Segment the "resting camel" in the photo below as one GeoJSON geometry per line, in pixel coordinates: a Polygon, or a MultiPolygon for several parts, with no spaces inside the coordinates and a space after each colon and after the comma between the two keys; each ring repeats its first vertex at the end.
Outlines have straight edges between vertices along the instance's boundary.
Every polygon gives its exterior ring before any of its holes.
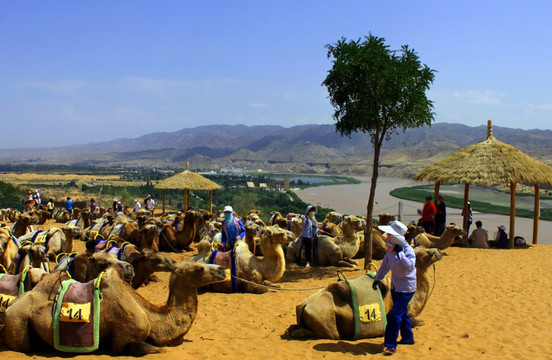
{"type": "Polygon", "coordinates": [[[261,256],[263,255],[259,245],[260,243],[260,239],[264,226],[261,226],[262,220],[258,219],[257,221],[248,220],[244,225],[246,230],[245,236],[245,240],[251,253],[257,256],[261,256]]]}
{"type": "Polygon", "coordinates": [[[300,215],[294,214],[288,214],[288,216],[291,220],[284,218],[278,211],[273,211],[271,214],[270,219],[268,223],[268,226],[277,225],[281,228],[289,229],[291,231],[296,235],[294,236],[300,236],[302,228],[302,220],[300,215]]]}
{"type": "Polygon", "coordinates": [[[329,212],[326,216],[325,220],[318,226],[321,234],[328,235],[334,237],[341,233],[341,228],[337,224],[343,220],[343,217],[335,212],[329,212]]]}
{"type": "Polygon", "coordinates": [[[378,225],[387,225],[395,221],[395,216],[388,213],[380,213],[378,216],[378,225]]]}
{"type": "Polygon", "coordinates": [[[15,266],[14,260],[18,252],[18,245],[12,237],[11,233],[8,228],[0,228],[0,264],[7,270],[15,266]]]}
{"type": "MultiPolygon", "coordinates": [[[[386,241],[386,237],[383,232],[373,225],[372,228],[372,258],[376,260],[382,260],[387,250],[385,243],[386,241]]],[[[364,231],[357,233],[358,238],[360,243],[359,245],[359,249],[355,257],[356,258],[360,258],[364,257],[365,253],[364,235],[364,231]]]]}
{"type": "MultiPolygon", "coordinates": [[[[289,230],[282,229],[277,226],[266,226],[260,239],[260,246],[261,250],[264,255],[262,259],[257,257],[249,251],[247,244],[243,241],[237,241],[235,246],[236,268],[237,277],[242,278],[257,284],[270,285],[281,278],[285,270],[285,260],[282,245],[292,240],[295,236],[289,230]]],[[[202,240],[198,245],[198,254],[194,256],[193,261],[207,264],[213,251],[210,243],[206,240],[202,240]]],[[[266,288],[247,283],[242,282],[238,280],[238,289],[242,292],[263,293],[269,290],[266,288]]]]}
{"type": "Polygon", "coordinates": [[[48,259],[45,247],[40,244],[33,244],[29,242],[25,244],[22,243],[14,260],[12,263],[12,267],[8,269],[9,273],[14,274],[20,273],[29,265],[34,268],[39,268],[43,269],[48,272],[50,272],[49,269],[48,259]]]}
{"type": "Polygon", "coordinates": [[[163,251],[172,251],[179,250],[192,251],[191,245],[194,241],[197,231],[197,219],[201,219],[201,224],[203,221],[203,217],[200,212],[188,211],[183,216],[177,215],[171,224],[168,223],[164,225],[159,236],[159,248],[163,251]]]}
{"type": "MultiPolygon", "coordinates": [[[[161,351],[156,346],[174,346],[182,343],[196,316],[198,303],[197,288],[225,279],[225,272],[220,266],[199,264],[190,262],[181,262],[176,265],[169,281],[169,295],[165,306],[154,305],[142,297],[123,280],[120,269],[110,267],[103,276],[100,288],[103,297],[100,319],[100,344],[111,344],[112,352],[140,356],[161,351]]],[[[30,334],[35,334],[48,344],[53,347],[53,332],[51,312],[53,303],[50,298],[52,292],[59,287],[59,275],[55,274],[46,277],[34,290],[23,295],[11,305],[6,313],[5,330],[6,345],[13,350],[21,352],[31,352],[36,341],[30,334]]]]}
{"type": "MultiPolygon", "coordinates": [[[[79,227],[65,226],[63,228],[53,227],[48,230],[46,234],[46,240],[47,245],[45,245],[48,258],[52,261],[54,261],[57,255],[63,253],[69,253],[73,251],[73,241],[75,237],[81,235],[82,231],[79,227]]],[[[39,230],[22,236],[17,240],[22,244],[26,241],[31,241],[39,230]]]]}
{"type": "MultiPolygon", "coordinates": [[[[359,239],[356,233],[365,226],[364,221],[351,214],[341,223],[342,233],[335,238],[323,235],[319,236],[316,261],[316,265],[321,266],[330,266],[353,267],[357,264],[352,258],[358,250],[359,246],[359,239]]],[[[299,237],[290,243],[286,251],[286,261],[289,263],[294,263],[303,258],[303,252],[300,253],[302,246],[302,238],[299,237]]]]}
{"type": "MultiPolygon", "coordinates": [[[[353,338],[354,330],[353,310],[350,303],[350,288],[344,281],[333,283],[306,298],[296,307],[297,325],[292,325],[286,332],[291,338],[311,338],[348,339],[353,338]]],[[[408,306],[409,317],[413,319],[420,315],[428,300],[430,293],[429,275],[426,270],[435,262],[441,260],[442,256],[438,249],[414,248],[416,256],[417,282],[417,291],[408,306]]],[[[391,292],[389,290],[391,278],[389,273],[382,283],[381,287],[386,313],[392,308],[391,292]]]]}
{"type": "Polygon", "coordinates": [[[59,223],[65,223],[73,218],[72,214],[68,211],[64,209],[57,209],[53,216],[54,220],[59,223]]]}
{"type": "Polygon", "coordinates": [[[14,225],[14,229],[13,234],[16,238],[18,238],[26,234],[29,230],[32,231],[31,225],[33,224],[33,220],[31,216],[27,213],[24,213],[20,214],[17,221],[14,225]]]}
{"type": "MultiPolygon", "coordinates": [[[[129,242],[136,245],[139,251],[146,249],[151,249],[158,252],[158,246],[156,240],[160,234],[160,230],[158,226],[153,224],[146,224],[142,230],[136,230],[131,233],[126,239],[129,242]]],[[[126,238],[121,236],[122,240],[126,238]]]]}
{"type": "Polygon", "coordinates": [[[94,279],[103,271],[112,266],[117,266],[121,268],[123,277],[126,281],[131,281],[135,273],[133,267],[127,262],[116,258],[105,252],[99,252],[90,256],[86,253],[82,253],[74,256],[70,265],[69,263],[62,258],[54,270],[59,271],[65,271],[69,272],[72,278],[80,282],[86,282],[94,279]]]}
{"type": "Polygon", "coordinates": [[[417,226],[412,225],[408,225],[408,232],[411,238],[416,238],[416,245],[427,248],[437,248],[443,250],[451,246],[455,240],[456,236],[462,236],[467,235],[465,231],[456,225],[451,224],[451,225],[446,226],[444,233],[440,237],[425,233],[425,231],[420,231],[424,229],[417,226]]]}

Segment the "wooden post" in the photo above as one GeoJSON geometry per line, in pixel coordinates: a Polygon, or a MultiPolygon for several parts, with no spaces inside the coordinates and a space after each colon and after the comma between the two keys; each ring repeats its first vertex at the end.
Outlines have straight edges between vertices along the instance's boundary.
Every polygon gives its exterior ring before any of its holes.
{"type": "Polygon", "coordinates": [[[162,204],[163,202],[162,209],[163,215],[165,215],[165,189],[162,189],[162,204]]]}
{"type": "Polygon", "coordinates": [[[183,209],[181,210],[185,211],[187,208],[187,189],[184,189],[184,200],[183,209]]]}
{"type": "Polygon", "coordinates": [[[213,201],[213,192],[212,190],[208,190],[210,191],[210,207],[209,212],[212,213],[213,201]]]}
{"type": "Polygon", "coordinates": [[[532,243],[533,244],[537,244],[538,242],[538,229],[540,213],[540,184],[536,183],[534,186],[535,191],[534,208],[533,234],[532,243]]]}
{"type": "MultiPolygon", "coordinates": [[[[434,194],[433,201],[436,208],[438,207],[439,196],[440,182],[441,181],[436,181],[438,182],[435,182],[434,190],[434,194]]],[[[433,222],[433,233],[436,234],[436,224],[435,217],[434,215],[433,222]]]]}
{"type": "Polygon", "coordinates": [[[511,194],[510,199],[510,215],[509,242],[508,246],[509,250],[514,248],[515,226],[515,215],[516,211],[515,207],[516,199],[516,182],[511,182],[510,185],[510,190],[511,194]]]}
{"type": "MultiPolygon", "coordinates": [[[[463,229],[467,232],[468,219],[469,215],[468,210],[468,204],[467,204],[469,197],[469,183],[465,183],[464,196],[464,203],[462,215],[463,215],[463,229]]],[[[467,237],[470,234],[466,234],[467,237]]]]}

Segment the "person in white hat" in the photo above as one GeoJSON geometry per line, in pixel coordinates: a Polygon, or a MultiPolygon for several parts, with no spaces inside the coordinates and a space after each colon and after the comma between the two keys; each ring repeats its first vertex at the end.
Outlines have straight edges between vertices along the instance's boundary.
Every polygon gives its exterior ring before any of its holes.
{"type": "MultiPolygon", "coordinates": [[[[305,261],[306,259],[305,267],[310,267],[311,259],[314,260],[313,264],[316,264],[316,258],[312,258],[316,255],[316,249],[314,254],[312,253],[313,247],[313,242],[317,238],[318,234],[318,230],[317,223],[315,216],[317,211],[317,207],[312,205],[308,205],[306,209],[305,214],[302,218],[302,223],[301,240],[305,249],[305,261]]],[[[301,262],[301,258],[299,255],[299,262],[301,262]]]]}
{"type": "Polygon", "coordinates": [[[376,290],[381,281],[390,270],[392,272],[391,291],[393,302],[393,306],[387,316],[387,325],[385,330],[384,347],[383,353],[387,355],[391,355],[395,353],[397,344],[414,344],[414,338],[408,313],[408,304],[412,298],[416,290],[416,269],[415,265],[416,257],[414,251],[404,237],[407,231],[407,227],[402,223],[398,221],[394,221],[391,225],[379,226],[379,229],[387,233],[387,239],[386,243],[388,250],[376,275],[373,285],[373,289],[376,290]],[[396,341],[400,332],[401,336],[401,341],[396,341]]]}
{"type": "Polygon", "coordinates": [[[233,210],[232,206],[225,206],[223,211],[224,219],[222,223],[222,236],[221,243],[224,250],[233,250],[234,248],[235,242],[244,238],[246,230],[241,220],[237,217],[233,216],[233,210]]]}
{"type": "Polygon", "coordinates": [[[134,210],[136,213],[140,211],[142,206],[139,200],[137,199],[134,200],[135,205],[135,209],[134,210]]]}
{"type": "Polygon", "coordinates": [[[508,237],[505,231],[505,225],[501,225],[497,227],[498,230],[497,235],[495,240],[490,242],[491,247],[500,248],[504,249],[508,248],[509,242],[508,237]]]}

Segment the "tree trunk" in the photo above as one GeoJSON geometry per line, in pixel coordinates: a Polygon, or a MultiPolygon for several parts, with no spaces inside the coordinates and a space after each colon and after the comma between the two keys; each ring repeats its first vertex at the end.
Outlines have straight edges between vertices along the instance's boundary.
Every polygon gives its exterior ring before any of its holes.
{"type": "Polygon", "coordinates": [[[381,142],[374,145],[374,153],[373,168],[371,180],[371,184],[369,197],[367,207],[367,219],[365,237],[365,261],[364,268],[367,269],[369,264],[372,262],[373,243],[372,240],[372,221],[374,202],[377,182],[379,167],[379,159],[381,146],[381,142]]]}

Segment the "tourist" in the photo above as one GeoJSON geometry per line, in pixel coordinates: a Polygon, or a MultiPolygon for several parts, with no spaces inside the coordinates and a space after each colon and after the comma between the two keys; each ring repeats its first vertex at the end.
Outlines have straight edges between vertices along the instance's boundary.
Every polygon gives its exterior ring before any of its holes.
{"type": "Polygon", "coordinates": [[[41,199],[40,194],[38,189],[36,189],[35,192],[34,197],[35,203],[38,209],[38,205],[42,204],[41,203],[41,199]]]}
{"type": "Polygon", "coordinates": [[[96,203],[95,200],[95,198],[91,198],[90,203],[90,207],[91,219],[93,220],[97,218],[99,214],[99,208],[96,203]]]}
{"type": "MultiPolygon", "coordinates": [[[[471,204],[468,200],[466,204],[467,206],[467,219],[468,217],[466,233],[469,234],[469,230],[471,226],[472,222],[472,211],[471,204]]],[[[465,216],[464,212],[463,210],[461,216],[465,216]]]]}
{"type": "Polygon", "coordinates": [[[55,207],[55,204],[53,199],[49,199],[49,200],[47,204],[47,210],[51,213],[52,213],[55,207]]]}
{"type": "Polygon", "coordinates": [[[379,229],[387,233],[387,238],[386,245],[388,249],[373,282],[373,289],[376,290],[378,285],[390,270],[392,274],[391,283],[391,293],[393,302],[393,306],[387,315],[387,325],[385,331],[383,355],[393,355],[396,351],[397,344],[406,344],[410,345],[414,344],[414,336],[411,327],[411,323],[408,314],[408,304],[412,298],[416,290],[416,266],[415,268],[416,257],[413,249],[406,241],[404,236],[407,231],[407,227],[396,219],[391,225],[379,226],[379,229]],[[401,336],[401,340],[397,342],[399,331],[401,336]]]}
{"type": "Polygon", "coordinates": [[[433,233],[433,229],[434,217],[436,213],[437,210],[435,206],[432,202],[432,198],[429,194],[427,197],[426,195],[426,201],[424,204],[422,212],[422,225],[425,229],[426,233],[431,234],[433,233]]]}
{"type": "Polygon", "coordinates": [[[35,202],[34,197],[31,190],[29,190],[28,193],[27,199],[25,203],[25,207],[27,208],[31,208],[35,206],[35,202]]]}
{"type": "Polygon", "coordinates": [[[501,225],[497,227],[498,230],[496,238],[494,241],[490,241],[490,246],[492,247],[505,249],[508,248],[509,242],[508,237],[505,231],[505,225],[501,225]]]}
{"type": "Polygon", "coordinates": [[[476,228],[469,237],[468,239],[469,243],[472,248],[480,248],[487,249],[489,248],[488,231],[482,228],[482,222],[480,221],[476,221],[476,228]]]}
{"type": "MultiPolygon", "coordinates": [[[[317,210],[316,206],[308,205],[304,216],[302,220],[302,226],[301,237],[304,249],[305,249],[305,261],[306,259],[305,267],[309,267],[311,262],[312,249],[313,241],[315,241],[318,235],[318,229],[317,222],[315,216],[317,210]]],[[[299,260],[301,260],[301,254],[299,254],[299,260]]],[[[313,265],[316,261],[316,258],[314,258],[313,265]]],[[[316,248],[315,250],[315,257],[316,255],[316,248]]]]}
{"type": "Polygon", "coordinates": [[[119,200],[117,203],[117,212],[123,212],[124,210],[124,206],[123,206],[121,201],[119,200]]]}
{"type": "Polygon", "coordinates": [[[135,209],[134,210],[136,213],[140,211],[142,206],[138,199],[135,199],[134,201],[135,205],[135,209]]]}
{"type": "Polygon", "coordinates": [[[117,198],[115,198],[112,205],[114,215],[116,212],[117,214],[118,204],[119,202],[117,198]]]}
{"type": "Polygon", "coordinates": [[[148,210],[152,212],[152,216],[153,216],[155,204],[155,201],[153,200],[151,195],[148,195],[145,201],[146,210],[148,210]]]}
{"type": "Polygon", "coordinates": [[[222,234],[221,243],[224,250],[233,250],[235,245],[236,241],[241,240],[244,238],[246,230],[242,222],[239,218],[234,216],[232,206],[225,206],[223,211],[224,219],[222,223],[222,234]]]}
{"type": "Polygon", "coordinates": [[[444,196],[443,194],[439,194],[439,204],[437,205],[435,217],[435,229],[434,234],[437,236],[441,236],[443,233],[445,229],[446,217],[446,205],[444,201],[444,196]]]}
{"type": "Polygon", "coordinates": [[[72,214],[73,210],[73,201],[71,197],[72,196],[68,196],[65,203],[65,207],[66,211],[72,214]]]}

